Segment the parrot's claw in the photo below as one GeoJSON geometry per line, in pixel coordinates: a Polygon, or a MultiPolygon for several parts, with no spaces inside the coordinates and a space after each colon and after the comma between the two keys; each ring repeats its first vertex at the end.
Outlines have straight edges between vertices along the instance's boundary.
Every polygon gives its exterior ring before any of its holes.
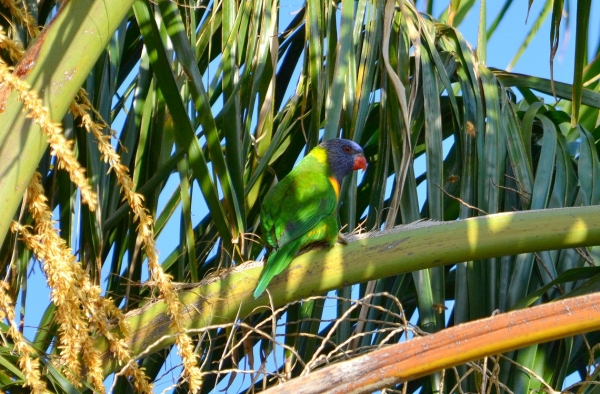
{"type": "Polygon", "coordinates": [[[348,241],[343,234],[338,232],[338,242],[342,244],[347,245],[348,243],[348,241]]]}

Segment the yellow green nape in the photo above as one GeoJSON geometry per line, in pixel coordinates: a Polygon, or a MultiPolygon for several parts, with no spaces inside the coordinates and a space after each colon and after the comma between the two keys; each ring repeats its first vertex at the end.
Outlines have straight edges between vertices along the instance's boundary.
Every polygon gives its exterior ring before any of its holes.
{"type": "Polygon", "coordinates": [[[324,147],[320,146],[316,146],[313,150],[310,151],[309,155],[313,156],[320,163],[326,166],[328,166],[327,155],[327,151],[324,147]]]}

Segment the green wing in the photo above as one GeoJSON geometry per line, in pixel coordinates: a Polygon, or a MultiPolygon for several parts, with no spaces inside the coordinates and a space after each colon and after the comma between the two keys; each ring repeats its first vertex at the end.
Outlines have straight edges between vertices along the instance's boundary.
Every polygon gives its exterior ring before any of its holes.
{"type": "Polygon", "coordinates": [[[255,298],[260,296],[272,278],[286,268],[302,247],[318,241],[324,241],[330,245],[334,245],[339,230],[336,216],[337,196],[328,178],[322,173],[314,171],[302,171],[303,167],[299,165],[297,171],[293,171],[272,189],[268,192],[263,201],[261,213],[261,222],[265,240],[273,249],[268,258],[260,280],[254,293],[255,298]]]}
{"type": "Polygon", "coordinates": [[[274,276],[282,272],[291,262],[301,249],[304,246],[314,242],[323,240],[327,242],[331,245],[335,242],[339,230],[336,216],[332,214],[324,218],[313,227],[310,231],[291,242],[284,245],[280,249],[275,249],[270,253],[266,264],[258,284],[254,293],[255,298],[259,297],[264,291],[274,276]]]}
{"type": "Polygon", "coordinates": [[[335,213],[337,202],[337,198],[329,180],[326,176],[318,173],[308,173],[296,172],[285,178],[266,195],[262,205],[261,220],[266,241],[272,248],[280,248],[306,234],[318,224],[324,218],[335,213]]]}
{"type": "Polygon", "coordinates": [[[286,245],[280,249],[274,250],[270,253],[263,271],[254,293],[254,298],[258,298],[264,291],[274,276],[280,273],[283,269],[287,267],[293,258],[299,250],[299,241],[286,245]]]}

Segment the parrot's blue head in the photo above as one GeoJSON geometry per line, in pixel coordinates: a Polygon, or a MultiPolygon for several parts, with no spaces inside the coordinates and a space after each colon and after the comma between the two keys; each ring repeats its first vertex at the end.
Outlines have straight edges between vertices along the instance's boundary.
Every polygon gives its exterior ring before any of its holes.
{"type": "Polygon", "coordinates": [[[353,171],[359,169],[366,170],[366,161],[363,150],[360,145],[350,140],[344,139],[331,139],[320,144],[319,147],[324,148],[327,153],[327,160],[331,176],[335,177],[338,183],[341,183],[344,177],[353,171]]]}

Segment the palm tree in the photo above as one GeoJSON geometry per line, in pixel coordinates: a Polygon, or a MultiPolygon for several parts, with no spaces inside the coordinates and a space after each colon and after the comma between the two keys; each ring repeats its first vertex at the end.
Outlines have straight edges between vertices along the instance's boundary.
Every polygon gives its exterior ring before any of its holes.
{"type": "MultiPolygon", "coordinates": [[[[308,2],[299,6],[287,26],[280,27],[282,7],[279,1],[123,2],[114,5],[94,0],[61,3],[5,2],[2,37],[0,140],[2,213],[0,217],[1,259],[5,280],[1,284],[0,307],[6,318],[0,355],[0,381],[5,391],[151,391],[168,382],[174,391],[238,391],[303,387],[372,390],[418,392],[561,390],[570,374],[580,393],[595,389],[598,335],[596,245],[600,244],[600,164],[597,147],[600,100],[598,73],[600,49],[589,46],[590,1],[578,1],[573,84],[485,67],[487,40],[513,1],[509,1],[488,30],[483,22],[476,49],[460,34],[460,25],[475,2],[452,1],[438,20],[431,17],[434,1],[422,6],[408,1],[308,2]],[[302,255],[269,285],[268,294],[255,300],[252,295],[261,267],[259,213],[262,197],[319,139],[350,138],[363,145],[369,164],[366,174],[345,181],[338,216],[352,242],[302,255]],[[39,260],[52,295],[34,335],[25,339],[23,328],[31,308],[30,272],[39,260]],[[424,185],[426,201],[419,205],[418,186],[424,185]],[[424,159],[427,167],[422,175],[414,161],[424,159]],[[546,105],[539,93],[557,100],[546,105]],[[496,337],[483,329],[499,326],[496,337]],[[399,353],[412,356],[400,366],[399,353]],[[407,350],[417,344],[424,344],[416,354],[407,350]]],[[[564,2],[547,2],[537,22],[550,18],[552,51],[559,46],[564,2]]],[[[479,17],[485,21],[485,3],[479,17]]]]}

